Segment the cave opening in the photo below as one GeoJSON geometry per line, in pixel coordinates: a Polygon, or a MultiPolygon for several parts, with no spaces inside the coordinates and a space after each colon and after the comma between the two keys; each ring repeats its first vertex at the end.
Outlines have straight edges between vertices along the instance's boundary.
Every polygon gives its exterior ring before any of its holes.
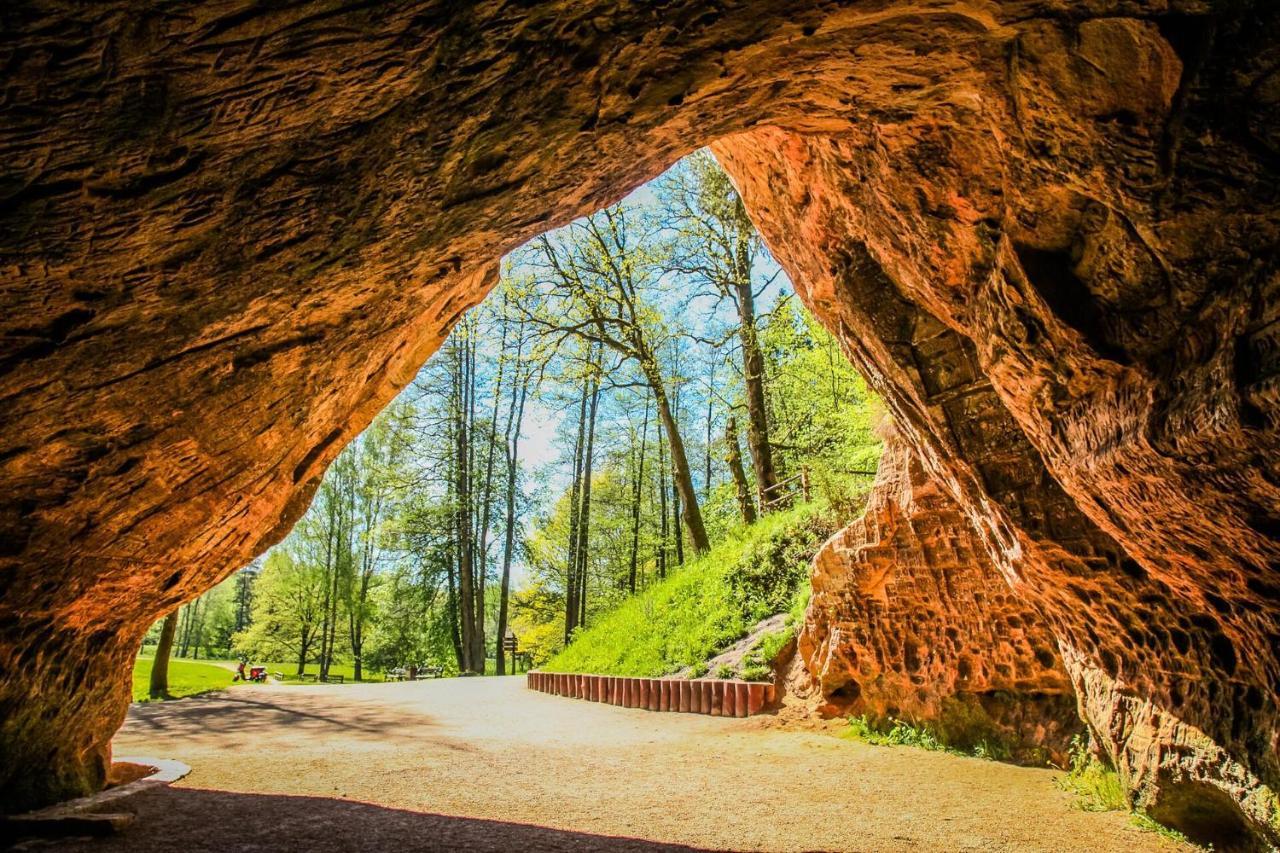
{"type": "Polygon", "coordinates": [[[403,386],[497,278],[497,258],[540,232],[606,206],[698,145],[710,143],[802,300],[837,338],[889,410],[901,444],[865,517],[818,553],[813,624],[796,642],[815,680],[893,683],[893,707],[939,700],[919,686],[997,680],[1075,688],[1082,714],[1139,806],[1182,784],[1209,785],[1258,838],[1275,840],[1273,791],[1280,782],[1277,688],[1276,393],[1276,8],[1257,2],[1175,15],[1154,1],[1132,14],[1083,7],[1068,18],[1015,3],[938,7],[750,3],[730,15],[684,0],[654,10],[589,3],[573,12],[474,6],[447,17],[412,1],[375,16],[357,4],[220,10],[197,1],[166,17],[139,15],[128,4],[24,9],[7,17],[0,256],[3,260],[0,455],[0,790],[7,807],[51,801],[101,786],[127,696],[120,679],[147,624],[285,537],[341,450],[403,386]],[[903,647],[844,627],[931,617],[960,625],[912,627],[945,654],[900,667],[903,647]],[[960,595],[943,565],[975,573],[960,595]],[[1062,672],[1046,667],[1042,649],[1057,649],[1062,672]]]}

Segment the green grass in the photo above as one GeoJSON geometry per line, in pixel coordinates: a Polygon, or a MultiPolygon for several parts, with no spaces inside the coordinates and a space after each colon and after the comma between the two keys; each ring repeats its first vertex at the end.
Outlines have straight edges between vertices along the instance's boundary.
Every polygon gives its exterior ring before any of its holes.
{"type": "MultiPolygon", "coordinates": [[[[170,660],[168,672],[169,698],[180,698],[232,687],[233,672],[211,663],[174,658],[170,660]]],[[[149,689],[153,657],[140,657],[135,661],[132,678],[133,702],[150,702],[149,689]]]]}
{"type": "Polygon", "coordinates": [[[873,721],[864,715],[849,718],[847,727],[838,735],[842,738],[856,740],[876,746],[906,746],[995,761],[1007,761],[1010,756],[1008,748],[994,740],[983,739],[969,747],[963,749],[944,741],[931,727],[893,718],[883,721],[873,721]]]}
{"type": "Polygon", "coordinates": [[[1066,774],[1054,780],[1059,788],[1074,795],[1076,806],[1086,812],[1127,810],[1128,806],[1123,785],[1117,773],[1099,761],[1090,753],[1084,740],[1079,735],[1073,738],[1070,754],[1070,766],[1066,774]]]}
{"type": "MultiPolygon", "coordinates": [[[[296,682],[301,681],[297,675],[297,661],[257,663],[250,660],[249,666],[265,666],[269,676],[275,677],[276,673],[281,673],[285,682],[296,682]]],[[[354,665],[349,663],[340,663],[336,661],[329,665],[329,674],[343,676],[346,681],[354,681],[354,665]]],[[[309,681],[313,681],[319,672],[319,665],[315,663],[308,663],[304,669],[309,681]]],[[[363,674],[366,680],[382,680],[382,672],[371,673],[366,670],[363,674]]]]}
{"type": "Polygon", "coordinates": [[[1095,758],[1091,753],[1084,738],[1077,736],[1073,739],[1070,754],[1070,766],[1065,775],[1056,778],[1055,783],[1059,788],[1075,796],[1074,805],[1081,810],[1094,812],[1109,811],[1129,811],[1131,824],[1144,831],[1154,833],[1173,841],[1194,846],[1184,834],[1155,820],[1140,810],[1131,810],[1125,794],[1124,786],[1118,773],[1095,758]]]}
{"type": "Polygon", "coordinates": [[[840,737],[879,746],[909,746],[934,751],[943,751],[958,754],[964,754],[946,746],[927,728],[896,719],[892,720],[889,726],[876,725],[865,716],[849,717],[847,728],[840,733],[840,737]]]}
{"type": "Polygon", "coordinates": [[[806,585],[811,556],[833,527],[818,504],[809,504],[769,516],[728,536],[706,553],[602,616],[592,626],[575,634],[571,643],[543,667],[547,671],[654,677],[670,674],[690,665],[699,676],[699,665],[740,638],[759,620],[791,608],[798,588],[806,585]]]}

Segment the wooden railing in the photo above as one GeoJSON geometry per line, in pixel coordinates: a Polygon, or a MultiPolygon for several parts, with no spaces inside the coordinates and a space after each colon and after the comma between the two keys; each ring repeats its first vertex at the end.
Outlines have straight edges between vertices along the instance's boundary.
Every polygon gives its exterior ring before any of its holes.
{"type": "Polygon", "coordinates": [[[776,699],[775,688],[771,682],[751,682],[735,680],[627,677],[586,674],[545,673],[535,670],[526,674],[526,686],[530,689],[550,694],[646,710],[705,714],[715,716],[745,717],[757,714],[776,699]]]}
{"type": "Polygon", "coordinates": [[[801,495],[804,502],[808,502],[810,498],[810,480],[807,466],[801,468],[799,473],[780,481],[761,491],[761,509],[765,512],[784,507],[794,501],[797,493],[801,495]]]}

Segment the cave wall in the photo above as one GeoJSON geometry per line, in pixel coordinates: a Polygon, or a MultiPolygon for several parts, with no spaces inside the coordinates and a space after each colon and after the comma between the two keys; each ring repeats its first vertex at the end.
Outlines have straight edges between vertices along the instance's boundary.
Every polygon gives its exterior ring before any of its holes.
{"type": "Polygon", "coordinates": [[[912,448],[889,426],[876,480],[862,517],[825,542],[815,558],[812,573],[812,598],[796,649],[827,702],[826,714],[865,716],[884,726],[898,719],[930,727],[949,745],[965,749],[982,747],[1028,763],[1066,763],[1072,737],[1082,732],[1071,682],[1058,654],[1057,642],[1040,613],[1006,584],[956,502],[923,468],[912,448]]]}
{"type": "Polygon", "coordinates": [[[1203,43],[1190,72],[1158,23],[1109,18],[1077,24],[1025,24],[1009,46],[1000,90],[959,93],[905,115],[874,111],[851,133],[802,134],[766,127],[713,145],[806,302],[835,330],[888,405],[927,470],[959,504],[1011,588],[1041,613],[1056,637],[1085,717],[1145,808],[1174,822],[1229,823],[1229,816],[1180,815],[1177,804],[1194,799],[1244,811],[1254,831],[1273,835],[1277,750],[1276,447],[1272,338],[1275,334],[1277,187],[1269,161],[1255,157],[1259,131],[1186,140],[1231,102],[1239,124],[1274,118],[1274,100],[1209,102],[1209,80],[1222,81],[1224,59],[1203,43]]]}
{"type": "Polygon", "coordinates": [[[332,458],[410,378],[460,315],[492,286],[498,257],[538,233],[611,202],[697,146],[713,141],[767,240],[803,295],[886,399],[924,470],[959,508],[1011,590],[1045,618],[1092,727],[1149,804],[1204,784],[1261,821],[1260,782],[1280,782],[1277,735],[1280,486],[1276,434],[1280,392],[1277,180],[1280,145],[1276,12],[1259,3],[1152,2],[906,2],[572,3],[306,2],[284,6],[203,2],[46,2],[9,3],[0,13],[0,300],[0,806],[29,805],[99,785],[127,688],[110,667],[157,616],[208,587],[288,532],[332,458]]]}

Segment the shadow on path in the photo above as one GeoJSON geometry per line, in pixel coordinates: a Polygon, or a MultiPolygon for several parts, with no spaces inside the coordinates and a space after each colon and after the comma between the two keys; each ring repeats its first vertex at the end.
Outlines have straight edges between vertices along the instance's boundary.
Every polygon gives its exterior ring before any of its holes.
{"type": "Polygon", "coordinates": [[[226,692],[204,695],[171,702],[140,704],[131,708],[125,730],[195,740],[221,735],[245,736],[265,731],[278,732],[283,725],[293,732],[307,734],[352,736],[383,740],[407,728],[420,729],[437,725],[430,716],[415,711],[377,706],[371,703],[347,702],[330,695],[300,695],[288,697],[288,704],[278,703],[279,694],[245,691],[237,694],[226,692]]]}
{"type": "Polygon", "coordinates": [[[316,853],[359,851],[620,851],[624,853],[656,853],[660,851],[694,851],[698,848],[627,838],[567,831],[532,825],[407,811],[340,799],[278,795],[245,794],[187,788],[161,788],[134,796],[112,810],[137,812],[135,824],[117,836],[94,840],[70,840],[57,849],[88,853],[157,853],[164,850],[191,853],[236,853],[240,851],[305,851],[316,853]]]}

